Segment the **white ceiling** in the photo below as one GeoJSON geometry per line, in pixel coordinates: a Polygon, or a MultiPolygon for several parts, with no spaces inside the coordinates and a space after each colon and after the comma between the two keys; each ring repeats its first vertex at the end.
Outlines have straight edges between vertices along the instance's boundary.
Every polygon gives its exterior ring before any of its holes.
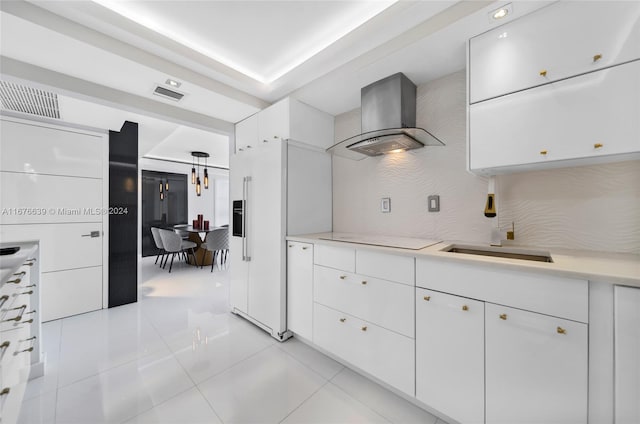
{"type": "MultiPolygon", "coordinates": [[[[334,115],[359,107],[361,87],[396,72],[403,72],[418,85],[464,68],[466,40],[502,23],[490,20],[488,12],[507,2],[503,1],[328,1],[149,1],[133,0],[125,2],[59,1],[0,2],[0,53],[6,57],[144,99],[177,107],[188,113],[210,116],[234,124],[276,100],[289,95],[334,115]],[[163,84],[168,77],[183,83],[178,90],[186,95],[177,103],[151,94],[155,84],[163,84]]],[[[123,119],[144,121],[145,132],[141,152],[166,157],[196,150],[197,136],[187,136],[188,128],[162,121],[161,115],[145,120],[145,110],[129,105],[113,108],[113,100],[109,103],[94,98],[96,104],[89,106],[87,97],[66,92],[67,98],[61,107],[66,117],[85,121],[85,125],[118,130],[123,119]]],[[[546,1],[513,1],[513,11],[505,22],[550,3],[546,1]]],[[[225,137],[210,133],[214,157],[224,153],[217,145],[225,137]]]]}

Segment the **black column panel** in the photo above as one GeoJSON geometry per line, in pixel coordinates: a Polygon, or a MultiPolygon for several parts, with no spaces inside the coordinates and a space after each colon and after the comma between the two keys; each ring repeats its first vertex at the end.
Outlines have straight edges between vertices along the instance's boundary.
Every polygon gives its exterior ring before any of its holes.
{"type": "Polygon", "coordinates": [[[137,301],[137,244],[138,231],[137,227],[138,193],[138,124],[126,121],[119,132],[109,131],[109,204],[110,208],[109,227],[109,308],[137,301]]]}

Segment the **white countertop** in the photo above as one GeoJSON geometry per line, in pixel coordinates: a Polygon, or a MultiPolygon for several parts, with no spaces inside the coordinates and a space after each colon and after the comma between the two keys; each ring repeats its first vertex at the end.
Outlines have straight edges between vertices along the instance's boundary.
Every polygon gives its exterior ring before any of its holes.
{"type": "MultiPolygon", "coordinates": [[[[524,246],[511,245],[507,246],[549,252],[553,260],[551,263],[456,253],[444,252],[451,244],[474,245],[478,247],[479,243],[470,243],[462,241],[445,241],[417,250],[381,246],[343,241],[337,241],[332,232],[291,236],[287,236],[287,240],[344,247],[373,250],[394,254],[419,258],[453,261],[481,266],[497,267],[514,270],[529,271],[546,274],[597,281],[630,286],[640,287],[640,255],[563,249],[541,249],[524,246]]],[[[370,235],[362,235],[362,239],[370,239],[370,235]]]]}

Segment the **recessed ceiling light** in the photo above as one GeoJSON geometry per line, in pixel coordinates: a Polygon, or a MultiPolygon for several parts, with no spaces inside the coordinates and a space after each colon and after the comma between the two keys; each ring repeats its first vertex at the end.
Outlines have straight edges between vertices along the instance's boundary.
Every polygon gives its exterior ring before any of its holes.
{"type": "Polygon", "coordinates": [[[513,4],[509,3],[497,9],[493,10],[489,13],[491,20],[499,20],[503,19],[512,13],[512,5],[513,4]]]}
{"type": "Polygon", "coordinates": [[[181,85],[181,83],[175,80],[171,79],[167,79],[166,82],[166,84],[176,88],[179,88],[181,85]]]}

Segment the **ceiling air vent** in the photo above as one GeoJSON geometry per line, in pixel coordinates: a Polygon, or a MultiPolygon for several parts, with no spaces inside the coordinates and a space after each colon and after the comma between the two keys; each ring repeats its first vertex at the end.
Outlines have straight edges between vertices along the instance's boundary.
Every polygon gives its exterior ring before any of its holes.
{"type": "Polygon", "coordinates": [[[50,118],[60,119],[60,114],[57,94],[38,89],[31,87],[0,80],[0,101],[2,109],[30,114],[50,118]]]}
{"type": "Polygon", "coordinates": [[[153,92],[153,94],[176,101],[177,101],[181,100],[184,96],[184,94],[176,91],[171,90],[159,85],[158,84],[153,92]]]}

